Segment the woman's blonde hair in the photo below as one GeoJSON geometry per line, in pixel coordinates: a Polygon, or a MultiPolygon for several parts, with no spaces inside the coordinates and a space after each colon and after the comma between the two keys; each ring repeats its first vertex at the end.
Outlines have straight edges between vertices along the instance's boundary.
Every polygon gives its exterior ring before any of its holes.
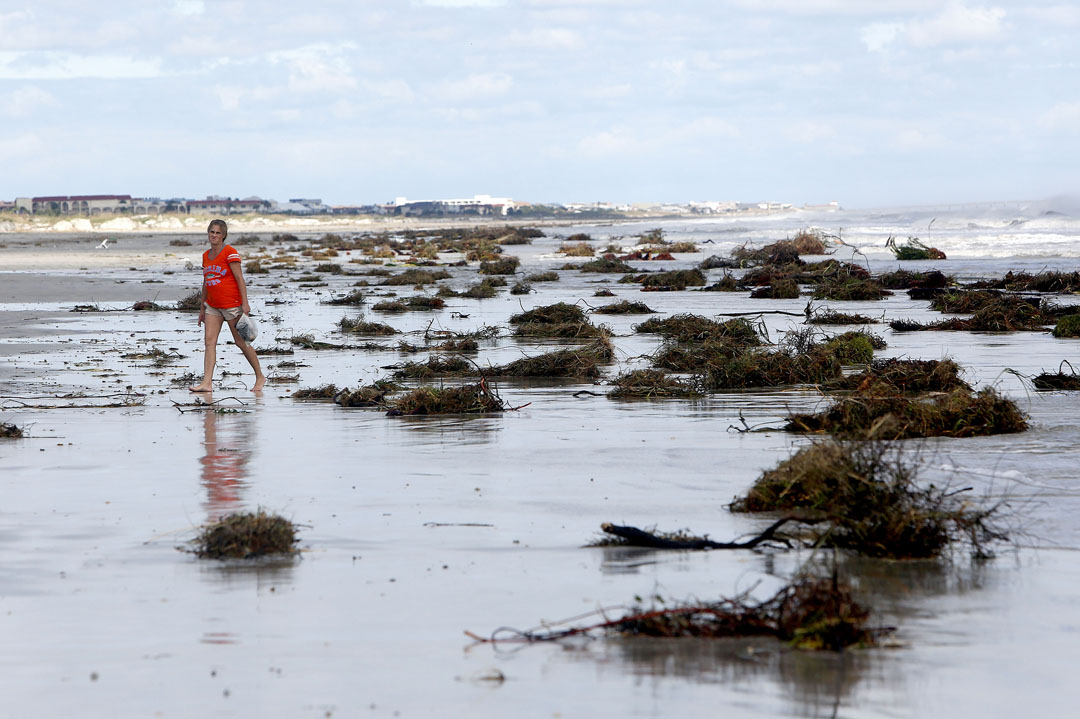
{"type": "Polygon", "coordinates": [[[223,239],[227,238],[228,230],[227,224],[224,220],[220,219],[214,219],[208,224],[207,232],[209,232],[212,228],[216,226],[220,227],[223,235],[223,239]]]}

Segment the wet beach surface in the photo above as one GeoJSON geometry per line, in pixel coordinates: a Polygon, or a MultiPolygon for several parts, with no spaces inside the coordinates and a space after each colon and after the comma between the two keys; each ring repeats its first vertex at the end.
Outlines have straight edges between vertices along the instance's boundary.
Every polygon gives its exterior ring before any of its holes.
{"type": "MultiPolygon", "coordinates": [[[[84,255],[31,269],[0,257],[4,291],[0,303],[0,419],[27,429],[27,439],[1,440],[0,587],[5,715],[188,716],[709,716],[906,717],[1068,715],[1080,694],[1072,677],[1080,593],[1080,480],[1076,472],[1079,398],[1068,392],[1034,392],[1005,368],[1031,375],[1076,358],[1076,342],[1041,333],[891,332],[885,324],[870,327],[890,343],[876,357],[955,358],[975,386],[995,385],[1030,414],[1031,430],[1020,435],[909,441],[925,460],[924,477],[1011,499],[1017,546],[976,564],[961,552],[947,561],[890,562],[851,558],[840,561],[882,624],[898,627],[893,646],[834,654],[793,651],[767,641],[610,639],[495,646],[473,643],[463,632],[486,635],[503,626],[526,629],[605,608],[615,617],[638,596],[709,600],[746,591],[768,597],[808,559],[811,552],[683,552],[584,547],[606,522],[697,532],[722,542],[755,533],[769,520],[729,513],[724,505],[810,438],[776,431],[739,434],[731,425],[779,426],[789,411],[811,411],[827,402],[818,390],[804,387],[724,392],[698,400],[620,401],[605,397],[608,387],[587,382],[500,380],[497,391],[519,410],[494,416],[386,417],[382,412],[290,399],[291,390],[327,383],[355,387],[387,375],[386,365],[427,357],[395,350],[399,339],[422,344],[419,334],[385,338],[386,351],[303,351],[260,358],[269,377],[300,374],[299,383],[272,383],[256,398],[243,356],[221,339],[218,369],[229,373],[212,396],[230,412],[182,411],[193,396],[170,380],[201,367],[202,335],[191,312],[70,312],[77,303],[121,310],[142,299],[172,303],[198,286],[198,246],[174,248],[159,238],[131,253],[140,263],[112,260],[95,267],[84,255]],[[301,558],[219,563],[178,552],[210,518],[261,506],[301,524],[301,558]],[[146,394],[140,406],[35,409],[27,404],[112,404],[129,391],[146,394]],[[185,356],[164,366],[120,356],[155,347],[185,356]],[[93,395],[93,400],[58,400],[72,391],[93,395]]],[[[645,302],[660,313],[802,312],[807,300],[750,300],[746,293],[644,292],[611,276],[562,270],[561,239],[575,232],[628,237],[651,225],[565,228],[506,252],[522,257],[523,274],[556,268],[562,278],[522,297],[448,298],[445,310],[389,315],[321,303],[350,290],[357,277],[323,274],[327,287],[298,288],[288,274],[248,275],[262,348],[301,332],[335,343],[368,341],[334,332],[337,320],[361,314],[407,332],[503,325],[512,313],[562,300],[597,305],[622,299],[645,302]],[[614,298],[593,297],[599,286],[613,290],[614,298]]],[[[960,257],[933,263],[899,263],[871,251],[860,260],[875,270],[936,268],[965,280],[1010,270],[1075,269],[1072,257],[960,257]]],[[[593,316],[591,321],[612,326],[617,359],[604,376],[642,365],[659,340],[631,329],[647,316],[593,316]]],[[[881,302],[823,302],[839,311],[927,320],[942,316],[900,292],[881,302]]],[[[672,262],[633,262],[644,270],[688,268],[745,240],[793,234],[771,225],[720,239],[672,262]]],[[[476,362],[498,364],[561,345],[506,337],[482,343],[476,362]]],[[[801,324],[798,316],[763,314],[772,339],[801,324]]],[[[442,283],[460,290],[480,280],[473,262],[442,283]]],[[[669,239],[702,238],[717,228],[669,227],[669,239]]],[[[417,295],[410,287],[364,289],[417,295]]]]}

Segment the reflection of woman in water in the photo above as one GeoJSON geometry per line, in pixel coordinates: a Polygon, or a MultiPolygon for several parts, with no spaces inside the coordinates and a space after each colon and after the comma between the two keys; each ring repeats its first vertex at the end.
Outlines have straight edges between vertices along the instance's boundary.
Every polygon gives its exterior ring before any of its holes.
{"type": "Polygon", "coordinates": [[[198,323],[204,325],[204,375],[201,384],[189,388],[194,392],[210,392],[212,388],[212,379],[216,361],[216,345],[222,325],[228,323],[234,342],[244,355],[255,373],[254,391],[259,392],[266,382],[255,351],[241,336],[236,328],[236,323],[242,314],[251,314],[239,253],[232,247],[225,244],[228,229],[225,221],[216,218],[210,222],[207,230],[210,247],[202,256],[203,280],[201,296],[202,300],[198,323]]]}
{"type": "Polygon", "coordinates": [[[210,522],[242,509],[242,493],[247,485],[247,465],[251,457],[252,435],[251,417],[240,415],[231,416],[226,424],[228,430],[219,441],[217,423],[219,418],[216,412],[209,410],[203,412],[204,428],[204,454],[200,461],[202,468],[202,482],[207,492],[207,509],[210,522]]]}

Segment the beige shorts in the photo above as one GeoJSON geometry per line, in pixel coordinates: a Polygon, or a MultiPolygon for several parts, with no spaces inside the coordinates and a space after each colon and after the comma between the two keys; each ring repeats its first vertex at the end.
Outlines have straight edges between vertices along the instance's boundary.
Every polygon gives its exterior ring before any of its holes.
{"type": "Polygon", "coordinates": [[[224,318],[227,321],[233,321],[238,319],[242,314],[242,307],[225,308],[223,309],[212,307],[204,303],[204,310],[207,315],[212,315],[224,318]]]}

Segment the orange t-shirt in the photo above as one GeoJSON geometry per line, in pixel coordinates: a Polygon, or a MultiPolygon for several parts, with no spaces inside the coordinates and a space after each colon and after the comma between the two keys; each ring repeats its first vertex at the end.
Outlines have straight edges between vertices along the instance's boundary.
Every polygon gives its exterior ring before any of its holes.
{"type": "Polygon", "coordinates": [[[242,306],[242,300],[239,287],[229,265],[233,262],[241,262],[240,254],[232,247],[224,244],[220,253],[213,258],[210,257],[211,249],[203,253],[203,265],[204,283],[206,294],[206,302],[209,306],[219,309],[224,309],[242,306]]]}

